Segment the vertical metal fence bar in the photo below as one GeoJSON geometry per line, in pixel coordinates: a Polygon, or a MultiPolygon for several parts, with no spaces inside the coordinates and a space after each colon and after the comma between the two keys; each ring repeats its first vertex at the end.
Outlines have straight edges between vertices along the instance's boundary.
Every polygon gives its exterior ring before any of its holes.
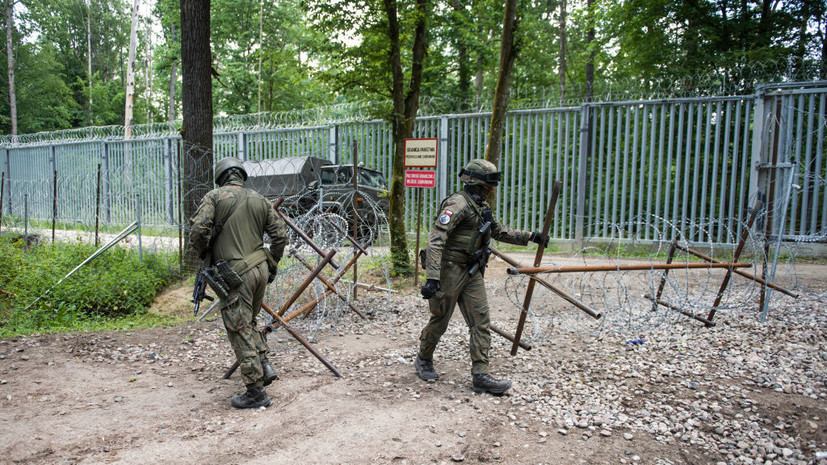
{"type": "MultiPolygon", "coordinates": [[[[589,231],[589,236],[596,237],[600,234],[598,222],[605,222],[605,216],[601,216],[605,204],[604,192],[606,191],[607,169],[606,162],[609,160],[605,156],[605,139],[604,135],[606,130],[606,107],[601,105],[599,114],[599,130],[595,130],[596,143],[593,143],[592,147],[597,147],[597,165],[596,169],[597,175],[597,180],[591,196],[591,202],[594,207],[592,211],[591,223],[591,227],[589,231]]],[[[594,118],[598,118],[597,113],[594,118]]]]}
{"type": "Polygon", "coordinates": [[[640,193],[638,185],[642,183],[642,175],[643,160],[638,158],[642,135],[639,138],[639,133],[641,114],[641,109],[639,105],[634,105],[632,108],[633,117],[632,124],[632,147],[630,155],[631,160],[630,169],[630,181],[628,211],[628,226],[636,235],[638,232],[638,224],[640,211],[638,207],[640,204],[633,201],[637,198],[640,201],[640,195],[634,195],[640,193]]]}
{"type": "Polygon", "coordinates": [[[710,224],[710,228],[709,233],[710,237],[710,241],[716,241],[720,242],[720,237],[721,233],[719,217],[716,213],[716,209],[718,173],[721,168],[718,163],[720,152],[720,142],[722,122],[722,104],[719,100],[716,104],[714,116],[715,131],[712,152],[713,161],[710,169],[712,175],[709,192],[709,203],[707,207],[707,212],[710,224]]]}
{"type": "MultiPolygon", "coordinates": [[[[665,135],[666,129],[666,113],[667,107],[665,103],[658,106],[659,120],[657,150],[657,166],[655,180],[655,207],[654,216],[655,220],[654,227],[659,234],[658,239],[662,241],[667,239],[663,233],[663,226],[662,215],[665,210],[666,206],[662,197],[663,193],[668,191],[668,185],[665,185],[670,177],[664,175],[664,158],[666,139],[665,135]]],[[[655,146],[654,137],[651,145],[655,146]]]]}
{"type": "MultiPolygon", "coordinates": [[[[822,93],[819,99],[819,105],[817,110],[818,118],[818,131],[816,147],[817,159],[815,172],[818,179],[822,180],[827,179],[827,175],[822,172],[822,161],[827,165],[827,160],[824,160],[825,154],[825,148],[823,144],[825,128],[827,124],[827,117],[824,116],[827,112],[827,93],[822,93]]],[[[814,190],[812,210],[811,231],[818,231],[819,225],[821,230],[827,229],[827,187],[824,188],[824,196],[820,200],[822,208],[820,226],[817,222],[818,215],[819,189],[821,182],[814,182],[814,190]]]]}
{"type": "Polygon", "coordinates": [[[727,197],[728,177],[728,165],[732,163],[732,170],[734,170],[736,165],[736,160],[730,153],[730,139],[732,126],[732,111],[733,103],[729,100],[724,107],[725,116],[723,140],[723,145],[721,155],[722,164],[721,169],[721,179],[719,193],[718,217],[719,232],[716,240],[720,243],[724,242],[724,237],[733,238],[728,226],[729,216],[726,215],[727,207],[733,200],[727,197]]]}
{"type": "Polygon", "coordinates": [[[610,215],[611,197],[615,190],[612,186],[616,184],[616,175],[614,175],[614,166],[616,166],[616,159],[613,155],[614,117],[615,109],[610,107],[607,112],[607,131],[605,139],[607,140],[605,155],[606,162],[605,167],[606,176],[605,177],[605,185],[603,197],[602,230],[602,237],[608,237],[610,215]]]}
{"type": "Polygon", "coordinates": [[[577,168],[572,170],[577,172],[577,195],[575,201],[575,229],[574,238],[578,249],[583,248],[585,205],[586,200],[587,178],[586,174],[587,168],[587,159],[589,155],[587,151],[590,135],[589,131],[590,125],[589,123],[591,108],[588,104],[580,105],[580,126],[579,130],[580,140],[580,147],[577,168]]]}
{"type": "Polygon", "coordinates": [[[628,191],[628,179],[630,168],[630,149],[631,139],[630,135],[631,115],[631,107],[627,105],[625,108],[624,127],[624,133],[623,138],[624,142],[623,151],[623,165],[622,172],[621,195],[620,215],[619,219],[623,229],[628,231],[628,208],[627,203],[628,191]]]}
{"type": "Polygon", "coordinates": [[[552,181],[548,169],[550,165],[550,152],[547,145],[547,138],[549,114],[545,111],[541,116],[539,123],[540,129],[540,143],[539,147],[540,161],[539,170],[541,182],[540,191],[540,204],[542,205],[546,203],[547,196],[550,191],[550,186],[552,181]]]}

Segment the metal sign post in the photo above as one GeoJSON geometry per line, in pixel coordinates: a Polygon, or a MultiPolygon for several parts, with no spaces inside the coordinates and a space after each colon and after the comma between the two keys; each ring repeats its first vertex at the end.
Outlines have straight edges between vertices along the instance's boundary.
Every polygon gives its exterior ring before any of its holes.
{"type": "MultiPolygon", "coordinates": [[[[438,139],[434,138],[428,139],[412,139],[405,139],[405,168],[435,168],[437,164],[438,139]]],[[[418,188],[435,188],[436,173],[434,170],[406,170],[404,178],[405,187],[418,188]]],[[[417,189],[417,213],[416,242],[414,259],[415,263],[414,286],[418,287],[420,242],[422,215],[422,191],[417,189]]]]}

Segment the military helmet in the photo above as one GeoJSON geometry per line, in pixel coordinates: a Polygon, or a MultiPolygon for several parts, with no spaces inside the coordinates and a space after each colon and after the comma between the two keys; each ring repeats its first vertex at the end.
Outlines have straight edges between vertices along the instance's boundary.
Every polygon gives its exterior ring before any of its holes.
{"type": "Polygon", "coordinates": [[[239,170],[244,180],[246,181],[248,176],[246,171],[243,166],[242,162],[238,159],[234,157],[228,157],[220,160],[215,167],[215,174],[216,184],[220,186],[224,184],[229,173],[234,169],[239,170]]]}
{"type": "Polygon", "coordinates": [[[462,182],[469,186],[482,185],[496,186],[499,182],[501,177],[501,173],[493,163],[483,159],[473,159],[460,172],[460,178],[462,182]]]}

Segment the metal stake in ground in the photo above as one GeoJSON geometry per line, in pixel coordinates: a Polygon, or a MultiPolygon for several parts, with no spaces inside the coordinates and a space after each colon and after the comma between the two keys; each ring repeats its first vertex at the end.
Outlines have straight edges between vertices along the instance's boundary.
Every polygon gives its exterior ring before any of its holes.
{"type": "MultiPolygon", "coordinates": [[[[273,311],[268,305],[262,302],[262,308],[273,316],[274,320],[284,324],[289,318],[280,318],[284,313],[298,298],[312,281],[330,261],[337,251],[331,249],[324,257],[316,267],[304,281],[291,295],[283,305],[278,312],[273,311]]],[[[224,375],[224,379],[228,379],[237,368],[239,364],[237,360],[224,375]]],[[[296,331],[291,328],[287,330],[295,337],[298,333],[293,334],[296,331]]],[[[298,340],[304,345],[310,349],[306,341],[298,340]]],[[[321,359],[317,352],[311,350],[314,355],[321,359]]],[[[333,368],[334,372],[338,376],[342,376],[333,368]]],[[[327,367],[327,362],[323,360],[327,367]]]]}
{"type": "MultiPolygon", "coordinates": [[[[273,207],[289,227],[304,241],[315,251],[322,257],[326,255],[325,251],[297,225],[293,222],[291,218],[279,209],[279,206],[283,203],[284,199],[282,196],[273,203],[273,207]]],[[[339,269],[339,265],[330,259],[330,263],[335,269],[339,269]]]]}
{"type": "MultiPolygon", "coordinates": [[[[341,373],[328,361],[296,330],[286,323],[290,318],[281,318],[271,307],[262,301],[262,308],[274,318],[273,322],[265,327],[262,332],[265,336],[276,329],[279,325],[283,327],[314,356],[319,360],[332,372],[338,377],[342,377],[341,373]]],[[[237,360],[225,373],[222,377],[228,380],[240,364],[237,360]]]]}
{"type": "MultiPolygon", "coordinates": [[[[749,218],[746,226],[743,230],[739,243],[735,251],[731,261],[733,262],[737,262],[742,252],[748,238],[751,229],[762,205],[762,201],[758,200],[749,218]]],[[[727,288],[733,272],[731,267],[726,273],[722,282],[715,300],[707,318],[711,322],[715,315],[716,311],[722,300],[725,292],[727,288]]]]}
{"type": "MultiPolygon", "coordinates": [[[[335,285],[350,266],[355,263],[362,251],[357,249],[355,256],[351,260],[347,262],[337,275],[331,281],[323,275],[319,273],[318,277],[328,288],[325,293],[303,307],[298,313],[301,314],[308,314],[320,302],[333,293],[334,293],[356,313],[363,319],[367,319],[351,302],[336,289],[335,285]]],[[[298,254],[292,254],[296,259],[309,270],[313,269],[312,265],[305,260],[298,254]]]]}
{"type": "MultiPolygon", "coordinates": [[[[513,356],[517,353],[522,332],[524,328],[526,317],[531,301],[535,284],[535,277],[531,276],[528,284],[522,309],[520,315],[510,354],[513,356]]],[[[542,231],[542,237],[548,236],[558,197],[562,186],[562,182],[557,180],[554,185],[552,191],[546,214],[542,231]]],[[[535,268],[541,264],[545,248],[543,244],[538,244],[537,251],[535,257],[534,264],[535,268]]]]}

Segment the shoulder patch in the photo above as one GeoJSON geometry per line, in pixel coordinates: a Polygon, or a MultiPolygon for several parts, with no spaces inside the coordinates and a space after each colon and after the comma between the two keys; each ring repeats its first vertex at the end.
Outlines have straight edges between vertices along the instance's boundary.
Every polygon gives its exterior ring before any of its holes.
{"type": "Polygon", "coordinates": [[[438,217],[438,222],[443,225],[446,225],[450,223],[453,212],[450,210],[446,210],[438,217]]]}

